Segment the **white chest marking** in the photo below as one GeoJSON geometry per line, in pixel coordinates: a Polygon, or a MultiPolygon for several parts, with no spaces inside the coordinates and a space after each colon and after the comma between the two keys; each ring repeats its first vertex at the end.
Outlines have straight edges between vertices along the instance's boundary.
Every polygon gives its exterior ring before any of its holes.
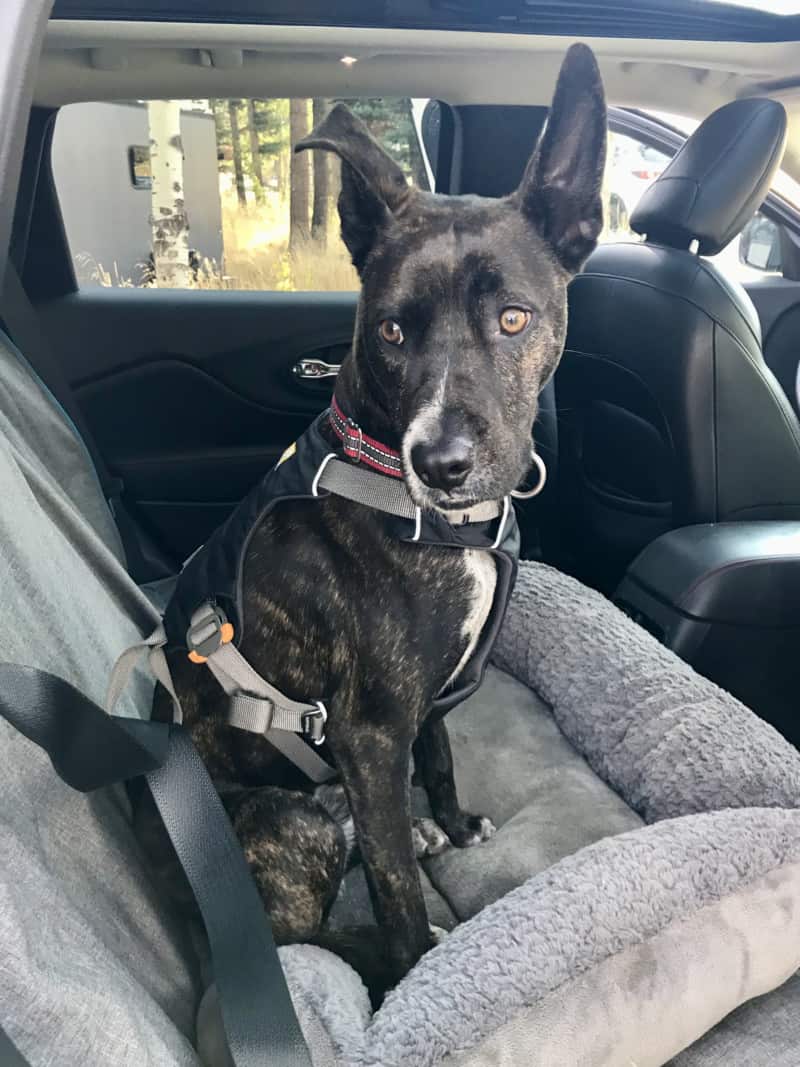
{"type": "Polygon", "coordinates": [[[467,646],[455,670],[448,680],[447,685],[451,684],[457,677],[474,652],[493,603],[497,577],[494,557],[487,551],[464,549],[465,578],[469,588],[469,606],[462,628],[462,637],[467,639],[467,646]]]}

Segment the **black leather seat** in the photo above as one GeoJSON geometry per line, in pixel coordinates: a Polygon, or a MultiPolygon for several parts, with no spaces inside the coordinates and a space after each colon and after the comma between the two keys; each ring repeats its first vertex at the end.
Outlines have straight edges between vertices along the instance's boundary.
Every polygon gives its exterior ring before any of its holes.
{"type": "Polygon", "coordinates": [[[686,142],[657,181],[646,191],[630,220],[633,230],[646,236],[643,243],[601,245],[570,287],[567,348],[555,380],[559,414],[560,512],[567,556],[562,562],[592,584],[610,591],[638,552],[655,537],[671,528],[710,521],[800,518],[800,425],[779,384],[763,361],[758,315],[746,292],[699,256],[715,254],[734,238],[762,202],[782,155],[787,120],[781,105],[761,98],[733,102],[712,114],[686,142]]]}

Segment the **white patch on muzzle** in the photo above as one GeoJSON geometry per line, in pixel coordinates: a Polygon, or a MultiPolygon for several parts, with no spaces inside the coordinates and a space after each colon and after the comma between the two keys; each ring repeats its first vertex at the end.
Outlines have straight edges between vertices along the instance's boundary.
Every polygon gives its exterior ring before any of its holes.
{"type": "Polygon", "coordinates": [[[418,444],[432,441],[439,435],[444,411],[444,402],[446,378],[446,372],[437,387],[436,392],[432,399],[423,404],[410,424],[404,436],[401,449],[406,476],[412,496],[418,499],[429,493],[429,489],[418,476],[414,470],[411,458],[412,449],[418,444]]]}

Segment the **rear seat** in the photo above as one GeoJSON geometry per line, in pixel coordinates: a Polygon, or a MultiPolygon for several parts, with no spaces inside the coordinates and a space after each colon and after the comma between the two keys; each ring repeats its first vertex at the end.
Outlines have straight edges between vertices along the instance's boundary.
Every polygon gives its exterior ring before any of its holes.
{"type": "MultiPolygon", "coordinates": [[[[165,911],[150,880],[131,830],[127,797],[122,789],[83,795],[71,790],[54,774],[46,755],[0,720],[0,775],[3,785],[0,843],[0,1002],[5,1028],[21,1050],[40,1049],[41,1062],[71,1064],[104,1062],[133,1067],[145,1064],[197,1065],[192,1046],[195,1010],[203,983],[189,928],[165,911]]],[[[55,402],[4,335],[0,335],[0,584],[3,608],[0,636],[4,658],[60,674],[102,705],[109,672],[118,653],[152,626],[155,610],[126,573],[119,537],[87,452],[55,402]]],[[[149,716],[152,682],[140,672],[119,706],[119,714],[149,716]]]]}

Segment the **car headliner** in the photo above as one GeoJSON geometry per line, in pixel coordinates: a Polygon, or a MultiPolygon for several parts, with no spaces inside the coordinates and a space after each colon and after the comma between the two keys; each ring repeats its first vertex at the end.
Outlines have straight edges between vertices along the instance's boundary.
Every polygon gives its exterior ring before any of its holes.
{"type": "MultiPolygon", "coordinates": [[[[49,24],[35,95],[37,103],[55,107],[75,101],[144,98],[399,96],[433,97],[455,104],[548,104],[561,58],[572,38],[529,34],[373,27],[297,26],[58,19],[49,24]],[[343,65],[342,56],[356,57],[355,64],[343,65]]],[[[800,50],[794,41],[752,42],[584,37],[597,53],[610,103],[701,118],[722,104],[738,97],[763,95],[782,101],[789,114],[789,142],[783,168],[800,181],[800,50]]]]}

